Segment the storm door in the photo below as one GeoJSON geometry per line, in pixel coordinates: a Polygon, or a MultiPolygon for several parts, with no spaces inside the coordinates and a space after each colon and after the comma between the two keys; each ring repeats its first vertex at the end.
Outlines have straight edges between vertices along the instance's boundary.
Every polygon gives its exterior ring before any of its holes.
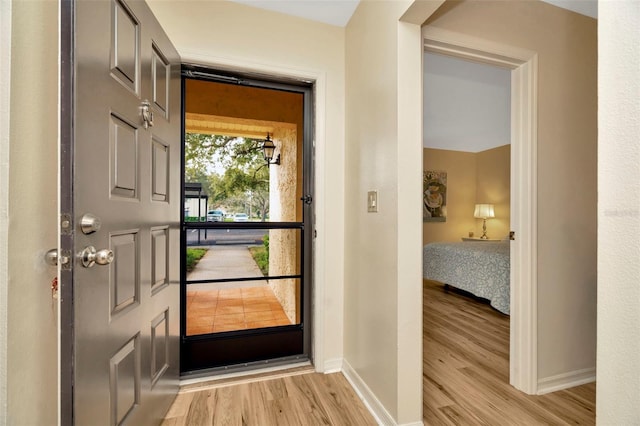
{"type": "Polygon", "coordinates": [[[309,84],[262,81],[183,65],[184,143],[184,168],[182,240],[183,245],[181,374],[238,368],[242,369],[308,359],[310,350],[310,278],[312,193],[311,188],[311,88],[309,84]]]}
{"type": "Polygon", "coordinates": [[[63,37],[61,189],[61,293],[61,424],[91,425],[160,424],[178,389],[179,367],[179,314],[180,124],[180,67],[178,54],[144,1],[82,0],[74,2],[62,2],[63,37]]]}

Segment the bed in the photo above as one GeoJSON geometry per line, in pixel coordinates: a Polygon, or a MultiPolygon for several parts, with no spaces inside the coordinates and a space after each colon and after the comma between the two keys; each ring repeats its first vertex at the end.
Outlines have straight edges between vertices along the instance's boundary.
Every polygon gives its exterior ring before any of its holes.
{"type": "Polygon", "coordinates": [[[499,242],[471,242],[449,243],[431,243],[424,246],[423,251],[423,277],[430,280],[434,280],[468,292],[475,296],[488,300],[492,307],[505,314],[509,315],[510,301],[510,249],[508,240],[499,242]]]}

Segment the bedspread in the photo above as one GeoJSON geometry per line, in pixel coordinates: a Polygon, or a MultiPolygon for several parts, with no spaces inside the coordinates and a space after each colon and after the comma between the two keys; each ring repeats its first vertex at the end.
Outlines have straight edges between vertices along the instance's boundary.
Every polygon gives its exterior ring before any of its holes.
{"type": "Polygon", "coordinates": [[[431,243],[424,246],[423,251],[423,278],[441,282],[469,292],[478,297],[488,299],[493,307],[503,313],[509,314],[510,302],[510,253],[509,242],[471,242],[449,243],[431,243]]]}

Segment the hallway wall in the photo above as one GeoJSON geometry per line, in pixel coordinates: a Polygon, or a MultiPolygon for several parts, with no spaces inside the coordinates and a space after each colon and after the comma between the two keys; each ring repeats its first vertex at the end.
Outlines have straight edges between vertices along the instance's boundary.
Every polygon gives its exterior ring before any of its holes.
{"type": "Polygon", "coordinates": [[[619,2],[600,2],[598,28],[599,68],[599,106],[598,189],[600,195],[598,209],[598,327],[596,420],[598,425],[636,425],[640,423],[640,313],[638,307],[640,299],[640,190],[640,97],[640,75],[638,71],[640,64],[640,26],[640,3],[633,1],[619,2]]]}
{"type": "Polygon", "coordinates": [[[57,425],[58,393],[57,300],[52,299],[51,282],[56,275],[56,269],[45,264],[43,256],[46,250],[57,246],[57,177],[58,79],[58,1],[12,1],[12,40],[10,126],[9,212],[8,292],[7,425],[57,425]]]}
{"type": "Polygon", "coordinates": [[[423,8],[438,7],[437,2],[389,1],[365,0],[360,3],[347,27],[346,42],[346,145],[345,260],[345,362],[351,377],[358,377],[358,388],[366,397],[384,424],[419,424],[422,420],[422,361],[421,234],[417,230],[421,228],[422,146],[422,51],[420,24],[428,14],[423,8]],[[378,190],[378,212],[367,212],[367,191],[378,190]],[[407,10],[416,4],[420,10],[415,20],[407,20],[407,10]]]}
{"type": "Polygon", "coordinates": [[[316,116],[315,129],[315,152],[316,172],[314,205],[318,235],[315,241],[315,300],[317,316],[313,331],[321,334],[320,344],[315,346],[316,366],[320,371],[340,369],[343,352],[344,230],[344,60],[344,28],[323,24],[226,1],[163,1],[151,0],[149,5],[181,56],[184,63],[192,63],[264,74],[298,76],[307,80],[316,78],[315,95],[316,116]]]}

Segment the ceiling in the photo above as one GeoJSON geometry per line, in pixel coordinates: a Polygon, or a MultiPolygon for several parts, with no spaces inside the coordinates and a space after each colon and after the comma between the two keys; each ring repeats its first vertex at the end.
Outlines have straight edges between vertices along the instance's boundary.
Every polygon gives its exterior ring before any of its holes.
{"type": "Polygon", "coordinates": [[[359,0],[230,0],[232,1],[259,8],[329,24],[336,26],[345,27],[358,5],[359,0]]]}
{"type": "MultiPolygon", "coordinates": [[[[359,0],[230,0],[232,1],[255,7],[312,20],[325,23],[336,26],[345,27],[357,7],[359,0]]],[[[541,0],[546,2],[590,17],[597,18],[597,0],[541,0]]]]}
{"type": "Polygon", "coordinates": [[[468,152],[478,152],[509,144],[511,137],[511,70],[484,64],[471,62],[456,58],[425,52],[424,60],[423,113],[423,147],[468,152]]]}

